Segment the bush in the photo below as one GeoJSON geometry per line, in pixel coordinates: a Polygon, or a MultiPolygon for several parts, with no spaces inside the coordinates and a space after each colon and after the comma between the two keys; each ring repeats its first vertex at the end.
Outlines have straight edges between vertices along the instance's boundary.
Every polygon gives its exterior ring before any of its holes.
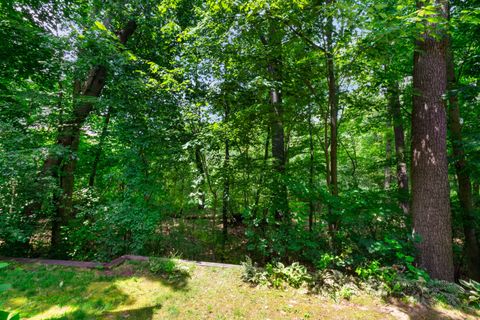
{"type": "Polygon", "coordinates": [[[179,263],[174,259],[159,258],[153,257],[149,259],[149,270],[153,273],[159,275],[168,279],[169,280],[178,280],[184,278],[190,278],[190,268],[187,266],[179,263]]]}
{"type": "Polygon", "coordinates": [[[246,262],[242,263],[244,267],[244,272],[241,278],[245,281],[257,285],[264,285],[276,288],[284,288],[288,286],[295,288],[299,288],[307,284],[311,281],[311,277],[306,268],[306,267],[296,262],[292,263],[289,267],[279,262],[267,264],[264,269],[260,268],[253,264],[251,259],[247,258],[246,262]]]}
{"type": "Polygon", "coordinates": [[[464,280],[460,280],[461,285],[465,288],[465,292],[466,298],[469,304],[477,308],[480,308],[480,283],[477,282],[473,280],[466,281],[464,280]]]}
{"type": "MultiPolygon", "coordinates": [[[[284,288],[288,286],[296,288],[307,286],[310,292],[330,297],[335,300],[342,299],[349,299],[353,296],[363,293],[384,298],[388,297],[407,298],[425,303],[440,302],[456,307],[469,305],[478,308],[480,303],[480,284],[472,280],[468,282],[460,280],[463,287],[457,284],[438,280],[433,280],[428,277],[422,277],[424,271],[415,267],[409,268],[387,267],[381,266],[377,260],[355,268],[355,274],[330,268],[321,269],[310,274],[305,267],[297,263],[287,266],[280,263],[267,264],[263,269],[254,264],[249,257],[243,264],[244,268],[242,279],[247,282],[256,285],[261,285],[278,288],[284,288]]],[[[337,257],[330,256],[323,259],[324,266],[329,265],[333,262],[338,261],[337,257]]]]}
{"type": "Polygon", "coordinates": [[[319,271],[315,273],[310,284],[310,291],[324,296],[328,296],[336,300],[339,298],[348,299],[352,296],[359,293],[359,288],[357,285],[354,277],[346,274],[338,270],[330,269],[325,269],[319,271]]]}

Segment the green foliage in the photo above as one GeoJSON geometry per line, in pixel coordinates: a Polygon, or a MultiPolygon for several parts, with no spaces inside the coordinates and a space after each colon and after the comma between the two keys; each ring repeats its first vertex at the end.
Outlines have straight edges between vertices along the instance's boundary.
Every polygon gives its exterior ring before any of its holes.
{"type": "MultiPolygon", "coordinates": [[[[20,316],[17,314],[11,313],[4,311],[0,310],[0,320],[20,320],[20,316]]],[[[5,291],[11,288],[11,285],[9,284],[0,284],[0,294],[4,291],[5,291]]],[[[1,273],[1,269],[7,268],[9,264],[7,263],[1,263],[0,261],[0,271],[1,273]]]]}
{"type": "MultiPolygon", "coordinates": [[[[428,4],[418,9],[412,1],[340,0],[327,2],[274,0],[216,1],[205,0],[137,1],[40,1],[0,2],[0,199],[0,254],[16,256],[48,256],[54,223],[61,222],[62,255],[66,258],[106,261],[123,254],[164,255],[179,249],[190,258],[209,258],[236,263],[244,253],[266,266],[261,271],[250,262],[246,280],[275,287],[306,285],[308,273],[303,265],[318,268],[318,281],[336,295],[350,297],[361,284],[395,295],[419,282],[432,283],[427,273],[417,267],[410,217],[400,210],[398,200],[409,201],[409,194],[400,194],[394,175],[397,165],[392,127],[403,125],[408,155],[413,91],[411,81],[414,40],[426,35],[439,38],[433,27],[447,28],[459,83],[446,95],[459,97],[467,169],[473,184],[480,182],[479,131],[479,18],[477,1],[456,1],[449,22],[438,16],[439,7],[428,4]],[[107,71],[101,93],[79,95],[77,91],[100,65],[107,71]],[[391,86],[396,87],[401,114],[392,122],[391,86]],[[124,45],[117,38],[132,20],[138,28],[124,45]],[[333,173],[333,123],[337,123],[337,164],[333,173]],[[281,169],[272,155],[274,148],[284,153],[285,163],[281,169]],[[81,123],[77,123],[79,101],[90,111],[81,123]],[[79,128],[80,135],[66,140],[64,128],[79,128]],[[333,65],[335,96],[326,72],[330,61],[333,65]],[[273,91],[281,93],[281,104],[272,107],[273,91]],[[336,122],[332,117],[332,101],[338,103],[336,122]],[[338,178],[338,195],[332,185],[332,175],[338,178]],[[65,185],[71,173],[73,186],[65,185]],[[70,213],[59,218],[63,209],[70,213]]],[[[452,187],[454,238],[464,240],[462,209],[452,187]]],[[[464,273],[464,241],[455,241],[455,261],[464,273]]],[[[165,264],[158,272],[172,273],[173,265],[165,264]]],[[[424,292],[423,288],[411,288],[412,292],[424,292]]],[[[478,229],[478,214],[472,223],[478,229]]],[[[452,186],[456,178],[450,171],[452,186]]]]}
{"type": "Polygon", "coordinates": [[[470,304],[478,308],[480,308],[480,283],[473,280],[466,281],[461,279],[460,283],[465,289],[465,293],[470,304]]]}
{"type": "Polygon", "coordinates": [[[342,272],[334,269],[324,269],[316,272],[313,276],[312,281],[310,285],[310,290],[315,293],[330,297],[334,299],[350,299],[353,294],[358,294],[360,290],[355,281],[353,277],[342,272]]]}
{"type": "Polygon", "coordinates": [[[191,271],[189,267],[179,262],[173,258],[165,259],[167,258],[162,258],[151,257],[149,260],[149,270],[153,273],[164,277],[169,280],[174,281],[179,279],[190,278],[191,271]]]}
{"type": "Polygon", "coordinates": [[[284,288],[288,286],[295,288],[299,288],[307,284],[310,280],[310,276],[305,266],[302,265],[297,262],[292,263],[291,265],[287,266],[279,262],[273,263],[269,263],[263,268],[259,268],[253,264],[251,259],[247,257],[246,261],[242,263],[244,269],[242,279],[247,282],[258,285],[270,286],[276,288],[284,288]]]}
{"type": "MultiPolygon", "coordinates": [[[[461,280],[463,287],[457,284],[438,280],[432,280],[427,277],[414,277],[418,274],[425,274],[425,271],[418,269],[413,273],[406,269],[399,270],[398,266],[392,267],[382,267],[378,261],[373,261],[355,269],[355,273],[327,268],[320,269],[309,273],[305,267],[297,263],[287,266],[280,263],[268,264],[263,268],[258,267],[249,257],[242,263],[243,269],[242,279],[247,283],[278,288],[292,287],[297,288],[303,287],[308,288],[309,292],[325,296],[335,300],[344,299],[348,300],[354,296],[367,294],[384,298],[392,297],[399,298],[404,298],[424,303],[440,302],[455,307],[464,307],[469,306],[478,307],[478,301],[479,288],[478,283],[472,280],[468,282],[461,280]]],[[[322,259],[331,263],[332,257],[322,259]]]]}

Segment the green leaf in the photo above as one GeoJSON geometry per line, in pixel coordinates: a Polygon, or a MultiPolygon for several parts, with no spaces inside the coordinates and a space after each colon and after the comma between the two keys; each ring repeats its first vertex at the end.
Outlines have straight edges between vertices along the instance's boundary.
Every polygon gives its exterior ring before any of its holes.
{"type": "Polygon", "coordinates": [[[95,25],[98,29],[106,31],[108,31],[104,24],[103,23],[99,21],[95,21],[95,25]]]}

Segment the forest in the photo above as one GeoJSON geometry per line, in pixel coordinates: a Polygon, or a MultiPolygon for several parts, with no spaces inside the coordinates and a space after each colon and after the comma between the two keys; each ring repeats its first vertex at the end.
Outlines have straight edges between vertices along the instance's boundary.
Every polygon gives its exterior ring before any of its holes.
{"type": "MultiPolygon", "coordinates": [[[[247,282],[278,287],[283,281],[294,287],[300,286],[292,274],[318,274],[333,269],[348,277],[378,280],[396,294],[408,290],[397,281],[444,283],[469,292],[466,304],[480,307],[480,175],[480,0],[1,0],[0,13],[0,256],[8,258],[39,258],[107,262],[124,255],[179,258],[189,260],[246,265],[247,282]]],[[[0,275],[0,282],[17,280],[0,275]]],[[[10,305],[0,301],[0,310],[10,305]]]]}

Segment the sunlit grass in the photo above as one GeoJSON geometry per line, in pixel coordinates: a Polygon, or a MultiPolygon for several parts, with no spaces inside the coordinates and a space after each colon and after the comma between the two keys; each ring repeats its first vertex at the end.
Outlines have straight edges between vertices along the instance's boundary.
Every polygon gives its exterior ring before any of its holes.
{"type": "Polygon", "coordinates": [[[248,286],[240,280],[241,268],[191,267],[191,276],[186,283],[171,282],[147,272],[145,266],[137,263],[125,265],[117,269],[113,273],[100,270],[83,270],[49,266],[29,265],[13,265],[0,273],[0,283],[11,283],[14,287],[0,296],[0,309],[19,312],[23,319],[41,320],[46,319],[137,319],[141,320],[156,319],[395,319],[379,300],[371,298],[354,302],[336,302],[295,290],[282,291],[259,287],[255,288],[248,286]]]}

